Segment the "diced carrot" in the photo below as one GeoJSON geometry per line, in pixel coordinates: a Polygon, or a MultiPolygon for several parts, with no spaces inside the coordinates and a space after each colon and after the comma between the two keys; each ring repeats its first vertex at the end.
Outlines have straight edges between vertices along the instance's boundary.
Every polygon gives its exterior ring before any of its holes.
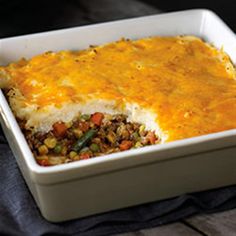
{"type": "Polygon", "coordinates": [[[89,122],[79,122],[78,128],[82,131],[85,132],[89,129],[89,122]]]}
{"type": "Polygon", "coordinates": [[[152,144],[156,144],[155,143],[157,139],[157,138],[154,132],[150,131],[149,131],[146,137],[148,141],[152,144]]]}
{"type": "Polygon", "coordinates": [[[79,156],[80,160],[89,159],[90,158],[90,154],[88,153],[81,153],[79,156]]]}
{"type": "Polygon", "coordinates": [[[132,146],[132,142],[127,140],[123,140],[119,146],[121,151],[127,150],[131,148],[132,146]]]}
{"type": "Polygon", "coordinates": [[[50,166],[50,164],[48,160],[49,159],[37,159],[37,163],[41,166],[50,166]]]}
{"type": "Polygon", "coordinates": [[[66,133],[67,129],[67,127],[65,123],[63,122],[58,122],[54,124],[53,127],[53,132],[56,137],[64,137],[66,133]]]}
{"type": "Polygon", "coordinates": [[[100,126],[104,117],[104,114],[99,112],[94,113],[91,117],[91,120],[95,125],[100,126]]]}

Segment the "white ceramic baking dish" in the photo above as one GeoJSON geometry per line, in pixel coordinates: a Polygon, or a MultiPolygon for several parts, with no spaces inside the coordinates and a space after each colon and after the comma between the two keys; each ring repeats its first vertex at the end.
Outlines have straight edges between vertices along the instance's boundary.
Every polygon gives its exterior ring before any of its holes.
{"type": "MultiPolygon", "coordinates": [[[[199,191],[229,185],[236,184],[236,129],[168,143],[166,144],[150,146],[139,149],[126,151],[97,158],[51,167],[42,167],[37,164],[15,119],[1,91],[0,92],[0,104],[1,124],[24,177],[44,217],[51,221],[58,222],[138,204],[149,202],[171,197],[190,192],[199,191]]],[[[219,48],[223,46],[225,51],[231,56],[233,62],[236,62],[236,38],[232,31],[213,13],[207,10],[192,10],[144,17],[107,23],[24,36],[4,39],[0,40],[0,63],[5,64],[23,57],[29,58],[34,55],[50,50],[56,51],[63,49],[82,49],[89,46],[117,40],[123,37],[134,39],[155,35],[196,35],[212,43],[219,48]]]]}

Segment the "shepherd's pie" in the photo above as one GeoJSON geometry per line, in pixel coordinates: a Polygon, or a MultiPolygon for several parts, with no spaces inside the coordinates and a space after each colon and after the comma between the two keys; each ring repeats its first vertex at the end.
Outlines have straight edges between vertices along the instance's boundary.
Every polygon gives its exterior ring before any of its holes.
{"type": "Polygon", "coordinates": [[[23,130],[30,146],[39,164],[44,165],[50,165],[73,161],[157,143],[162,143],[236,128],[236,75],[234,66],[222,49],[217,49],[194,36],[179,36],[175,37],[153,37],[136,40],[123,39],[119,41],[99,46],[92,46],[87,50],[73,51],[47,52],[36,56],[29,60],[23,59],[5,66],[0,67],[0,87],[3,88],[13,111],[23,130]]]}

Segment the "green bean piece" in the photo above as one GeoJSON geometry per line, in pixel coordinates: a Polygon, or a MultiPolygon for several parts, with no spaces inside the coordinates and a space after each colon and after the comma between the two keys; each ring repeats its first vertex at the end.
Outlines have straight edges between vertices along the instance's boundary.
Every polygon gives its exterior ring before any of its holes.
{"type": "Polygon", "coordinates": [[[84,132],[84,135],[75,142],[71,149],[72,150],[76,152],[78,152],[84,147],[85,147],[88,142],[96,135],[97,131],[98,130],[92,129],[88,130],[85,134],[84,132]]]}

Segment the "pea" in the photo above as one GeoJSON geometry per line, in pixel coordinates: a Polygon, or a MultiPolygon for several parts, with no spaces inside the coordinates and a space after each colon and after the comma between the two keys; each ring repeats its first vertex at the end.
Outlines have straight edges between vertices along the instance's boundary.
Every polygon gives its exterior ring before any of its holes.
{"type": "Polygon", "coordinates": [[[100,148],[98,144],[94,143],[92,143],[89,148],[91,148],[89,149],[93,152],[99,152],[100,150],[100,148]]]}
{"type": "Polygon", "coordinates": [[[88,114],[84,114],[80,116],[81,121],[82,120],[85,120],[86,121],[90,119],[90,115],[88,114]]]}
{"type": "Polygon", "coordinates": [[[132,135],[134,139],[135,140],[139,140],[140,136],[139,136],[138,132],[134,132],[132,135]]]}
{"type": "Polygon", "coordinates": [[[62,146],[59,144],[58,144],[54,147],[53,151],[58,154],[61,153],[62,149],[62,146]]]}

